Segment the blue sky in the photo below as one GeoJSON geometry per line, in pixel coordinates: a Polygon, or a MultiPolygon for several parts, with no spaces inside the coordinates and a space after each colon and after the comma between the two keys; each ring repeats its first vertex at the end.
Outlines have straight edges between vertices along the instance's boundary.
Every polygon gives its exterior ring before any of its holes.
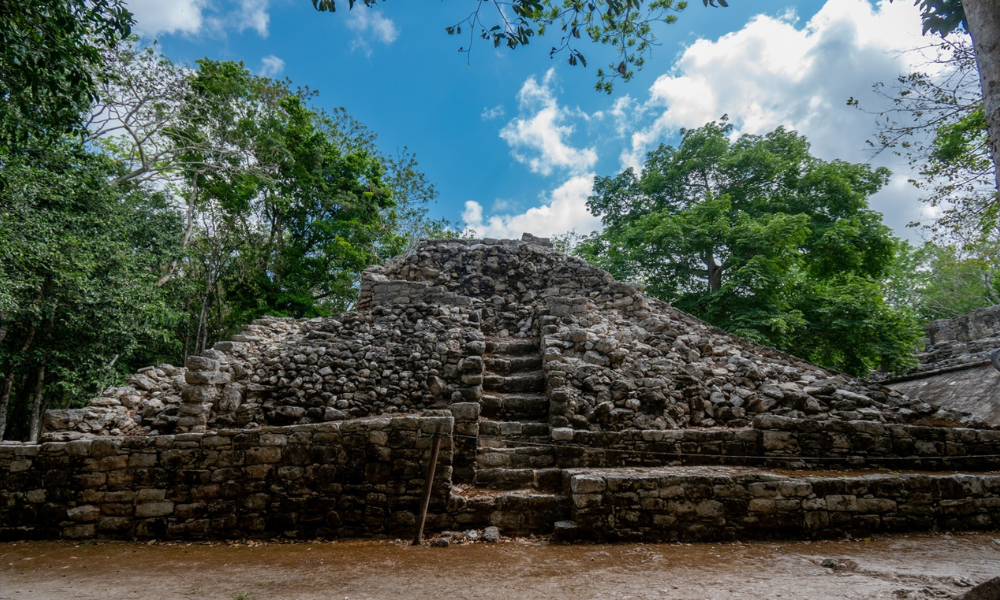
{"type": "MultiPolygon", "coordinates": [[[[567,66],[564,55],[547,56],[554,39],[544,37],[511,52],[474,38],[471,57],[456,50],[469,44],[469,36],[448,36],[443,28],[464,18],[474,1],[388,0],[374,9],[357,6],[348,13],[346,0],[335,14],[316,12],[308,0],[130,0],[139,32],[148,41],[157,38],[164,53],[176,62],[191,63],[200,57],[242,61],[254,72],[292,79],[293,83],[321,91],[316,103],[327,108],[340,106],[378,133],[384,151],[409,146],[441,193],[432,215],[463,220],[483,236],[518,237],[523,230],[546,236],[574,229],[583,234],[600,225],[584,208],[594,175],[611,175],[641,162],[645,152],[662,143],[675,143],[679,127],[697,127],[726,113],[742,132],[763,133],[783,124],[808,136],[816,154],[826,159],[868,160],[864,142],[874,133],[874,117],[846,105],[847,97],[858,97],[870,111],[881,108],[870,87],[875,81],[890,81],[919,63],[919,57],[899,52],[922,43],[918,15],[910,1],[872,3],[868,0],[731,0],[729,8],[705,8],[696,0],[680,14],[678,23],[657,29],[660,44],[632,83],[617,84],[612,95],[594,92],[594,67],[612,60],[605,48],[583,45],[591,68],[567,66]]],[[[875,163],[888,166],[898,175],[872,202],[898,234],[913,238],[915,233],[903,225],[922,216],[906,163],[883,155],[875,163]]]]}

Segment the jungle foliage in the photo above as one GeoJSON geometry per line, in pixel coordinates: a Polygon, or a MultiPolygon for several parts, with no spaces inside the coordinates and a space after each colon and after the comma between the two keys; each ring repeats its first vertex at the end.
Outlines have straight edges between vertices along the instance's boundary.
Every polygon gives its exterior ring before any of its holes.
{"type": "MultiPolygon", "coordinates": [[[[314,91],[291,89],[289,83],[252,75],[242,64],[204,59],[191,68],[173,64],[156,50],[124,37],[128,17],[112,22],[109,35],[94,35],[109,16],[93,15],[59,44],[66,54],[85,46],[53,82],[39,81],[35,90],[14,93],[24,72],[4,66],[0,91],[0,335],[0,439],[28,439],[37,435],[43,409],[83,404],[102,387],[119,382],[140,367],[161,362],[181,363],[259,316],[315,317],[351,308],[361,270],[409,248],[419,236],[450,234],[447,222],[427,219],[427,206],[437,194],[405,147],[389,155],[378,148],[376,135],[340,109],[329,114],[313,106],[314,91]],[[62,75],[74,94],[64,93],[62,75]],[[34,101],[40,109],[25,110],[34,101]]],[[[116,11],[119,4],[97,2],[71,7],[73,11],[116,11]]]]}
{"type": "Polygon", "coordinates": [[[640,175],[629,169],[616,176],[598,177],[587,207],[602,218],[605,231],[584,238],[576,247],[576,253],[623,279],[647,283],[647,292],[728,331],[789,352],[815,363],[865,376],[873,369],[896,371],[908,367],[921,332],[915,313],[910,308],[888,302],[885,285],[901,245],[866,201],[888,181],[889,171],[841,161],[825,162],[810,155],[808,142],[796,133],[779,128],[763,136],[745,135],[732,142],[733,126],[724,120],[684,132],[678,147],[663,145],[649,153],[640,175]]]}

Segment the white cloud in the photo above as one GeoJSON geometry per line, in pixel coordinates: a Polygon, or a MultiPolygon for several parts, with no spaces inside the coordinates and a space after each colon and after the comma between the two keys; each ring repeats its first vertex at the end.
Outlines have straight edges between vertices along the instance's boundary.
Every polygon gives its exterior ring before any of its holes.
{"type": "MultiPolygon", "coordinates": [[[[866,0],[830,0],[801,28],[793,12],[780,17],[756,16],[741,29],[715,40],[698,40],[685,50],[671,71],[659,77],[649,90],[650,96],[633,122],[629,144],[619,157],[622,167],[639,167],[647,151],[676,134],[679,127],[696,128],[727,113],[741,133],[764,133],[782,125],[806,136],[815,155],[828,160],[836,158],[858,162],[868,160],[865,142],[875,131],[873,116],[846,105],[848,97],[861,98],[871,111],[880,109],[870,87],[876,82],[892,82],[922,60],[920,56],[902,50],[923,45],[918,9],[909,3],[881,1],[875,8],[866,0]],[[659,114],[651,125],[635,130],[635,124],[643,112],[659,114]]],[[[911,175],[907,166],[887,154],[877,159],[898,174],[891,185],[873,199],[873,206],[886,214],[888,224],[902,234],[905,223],[919,216],[915,189],[899,183],[911,175]]],[[[630,107],[628,99],[615,106],[621,112],[630,107]]]]}
{"type": "Polygon", "coordinates": [[[261,63],[260,74],[265,77],[273,77],[281,73],[284,69],[285,63],[282,59],[274,55],[269,55],[261,58],[261,63]]]}
{"type": "Polygon", "coordinates": [[[268,11],[269,5],[269,0],[239,0],[240,7],[236,24],[237,28],[241,32],[249,28],[256,30],[259,35],[266,38],[268,35],[269,15],[268,11]]]}
{"type": "Polygon", "coordinates": [[[568,232],[574,229],[581,233],[588,233],[601,227],[600,220],[590,214],[586,207],[587,198],[591,194],[594,177],[593,172],[573,177],[551,192],[541,206],[531,208],[520,214],[497,214],[484,216],[483,208],[477,201],[467,201],[462,216],[463,221],[480,237],[503,238],[519,238],[525,232],[544,237],[568,232]]]}
{"type": "Polygon", "coordinates": [[[518,161],[528,165],[532,172],[548,176],[557,168],[564,169],[573,174],[583,173],[593,168],[599,158],[593,148],[578,149],[569,145],[566,140],[574,131],[574,127],[565,123],[572,117],[589,118],[579,110],[571,110],[559,105],[553,91],[554,69],[549,69],[541,84],[533,77],[525,81],[518,95],[521,112],[530,115],[513,119],[501,130],[500,135],[512,149],[512,154],[518,161]]]}
{"type": "Polygon", "coordinates": [[[260,37],[267,37],[270,16],[268,11],[270,0],[127,0],[127,8],[134,14],[136,22],[134,29],[141,36],[153,37],[163,34],[181,34],[189,36],[205,35],[224,35],[227,29],[235,29],[239,33],[252,28],[260,37]]]}
{"type": "Polygon", "coordinates": [[[372,50],[368,42],[370,38],[387,45],[392,43],[398,38],[399,32],[392,20],[384,17],[380,11],[368,7],[362,3],[358,3],[349,11],[347,26],[356,32],[356,37],[351,44],[351,50],[360,49],[367,55],[371,55],[372,50]]]}
{"type": "Polygon", "coordinates": [[[161,33],[169,33],[198,34],[201,30],[204,23],[203,10],[208,6],[208,0],[128,0],[127,7],[135,16],[136,24],[134,28],[136,33],[145,36],[155,36],[161,33]]]}
{"type": "Polygon", "coordinates": [[[488,108],[484,107],[481,117],[484,121],[489,120],[505,116],[505,111],[503,105],[498,105],[492,108],[488,108]]]}

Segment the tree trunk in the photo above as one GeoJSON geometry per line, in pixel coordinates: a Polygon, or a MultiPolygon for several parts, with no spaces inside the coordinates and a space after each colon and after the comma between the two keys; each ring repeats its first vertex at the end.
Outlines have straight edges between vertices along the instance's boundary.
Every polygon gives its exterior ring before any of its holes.
{"type": "Polygon", "coordinates": [[[208,308],[209,304],[212,281],[206,280],[206,286],[200,313],[198,328],[195,341],[196,345],[196,352],[200,352],[204,351],[208,336],[207,327],[208,308]]]}
{"type": "Polygon", "coordinates": [[[44,390],[45,370],[46,370],[44,358],[38,369],[36,384],[32,398],[32,403],[29,436],[28,443],[36,443],[40,434],[41,424],[41,407],[44,390]]]}
{"type": "Polygon", "coordinates": [[[709,291],[714,292],[719,291],[722,286],[722,277],[724,269],[724,265],[719,265],[715,259],[714,254],[706,253],[701,255],[701,260],[706,266],[706,273],[708,280],[709,291]]]}
{"type": "Polygon", "coordinates": [[[4,440],[4,436],[6,429],[6,425],[9,401],[10,394],[15,376],[15,372],[12,367],[5,375],[0,390],[0,441],[4,440]]]}
{"type": "MultiPolygon", "coordinates": [[[[13,366],[6,373],[0,388],[0,442],[4,439],[10,395],[16,372],[13,366]]],[[[35,336],[37,329],[36,323],[32,322],[29,326],[26,338],[19,350],[19,354],[23,354],[30,348],[35,336]]],[[[42,291],[40,287],[35,302],[36,306],[40,304],[42,296],[42,291]]]]}
{"type": "MultiPolygon", "coordinates": [[[[192,179],[192,185],[187,204],[185,233],[182,239],[181,250],[186,249],[190,242],[193,232],[195,221],[195,204],[199,190],[197,181],[198,173],[192,179]]],[[[158,287],[167,283],[172,277],[178,265],[178,259],[174,259],[168,266],[167,271],[156,283],[158,287]]]]}
{"type": "Polygon", "coordinates": [[[969,31],[972,37],[983,96],[991,157],[994,163],[996,184],[1000,190],[1000,0],[963,0],[963,6],[969,31]]]}

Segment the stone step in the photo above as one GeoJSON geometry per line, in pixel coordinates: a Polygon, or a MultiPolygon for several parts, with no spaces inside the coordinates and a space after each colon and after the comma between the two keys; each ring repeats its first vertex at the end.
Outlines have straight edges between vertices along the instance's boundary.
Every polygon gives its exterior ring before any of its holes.
{"type": "Polygon", "coordinates": [[[487,374],[494,374],[505,375],[535,371],[540,371],[542,367],[542,360],[540,356],[534,355],[529,356],[485,356],[485,367],[487,374]]]}
{"type": "Polygon", "coordinates": [[[483,381],[483,390],[490,391],[508,393],[520,393],[529,392],[544,393],[546,389],[545,384],[545,375],[540,371],[528,373],[521,373],[513,375],[485,375],[483,381]]]}
{"type": "Polygon", "coordinates": [[[479,423],[479,444],[484,447],[506,447],[508,441],[527,441],[547,444],[551,443],[551,429],[548,423],[544,421],[499,421],[483,419],[479,423]]]}
{"type": "Polygon", "coordinates": [[[536,394],[501,394],[491,393],[483,396],[481,400],[481,418],[496,419],[512,421],[517,420],[547,420],[549,415],[549,400],[544,395],[536,394]]]}
{"type": "Polygon", "coordinates": [[[532,469],[549,468],[555,466],[555,457],[554,450],[549,446],[537,446],[533,445],[516,447],[512,446],[500,448],[478,447],[477,452],[477,467],[481,469],[485,468],[532,469]]]}
{"type": "Polygon", "coordinates": [[[556,523],[571,518],[572,506],[567,496],[556,493],[547,493],[534,487],[530,486],[504,490],[477,488],[467,489],[453,488],[449,503],[449,511],[456,515],[465,526],[481,528],[492,525],[498,527],[502,535],[553,534],[556,523]]]}
{"type": "Polygon", "coordinates": [[[540,355],[540,342],[538,338],[490,338],[486,340],[486,355],[493,355],[520,356],[531,355],[540,355]]]}
{"type": "Polygon", "coordinates": [[[529,488],[551,492],[561,492],[564,485],[562,471],[557,468],[543,468],[539,469],[527,468],[512,469],[508,468],[481,468],[476,471],[475,487],[490,489],[502,489],[506,490],[522,488],[529,488]]]}

